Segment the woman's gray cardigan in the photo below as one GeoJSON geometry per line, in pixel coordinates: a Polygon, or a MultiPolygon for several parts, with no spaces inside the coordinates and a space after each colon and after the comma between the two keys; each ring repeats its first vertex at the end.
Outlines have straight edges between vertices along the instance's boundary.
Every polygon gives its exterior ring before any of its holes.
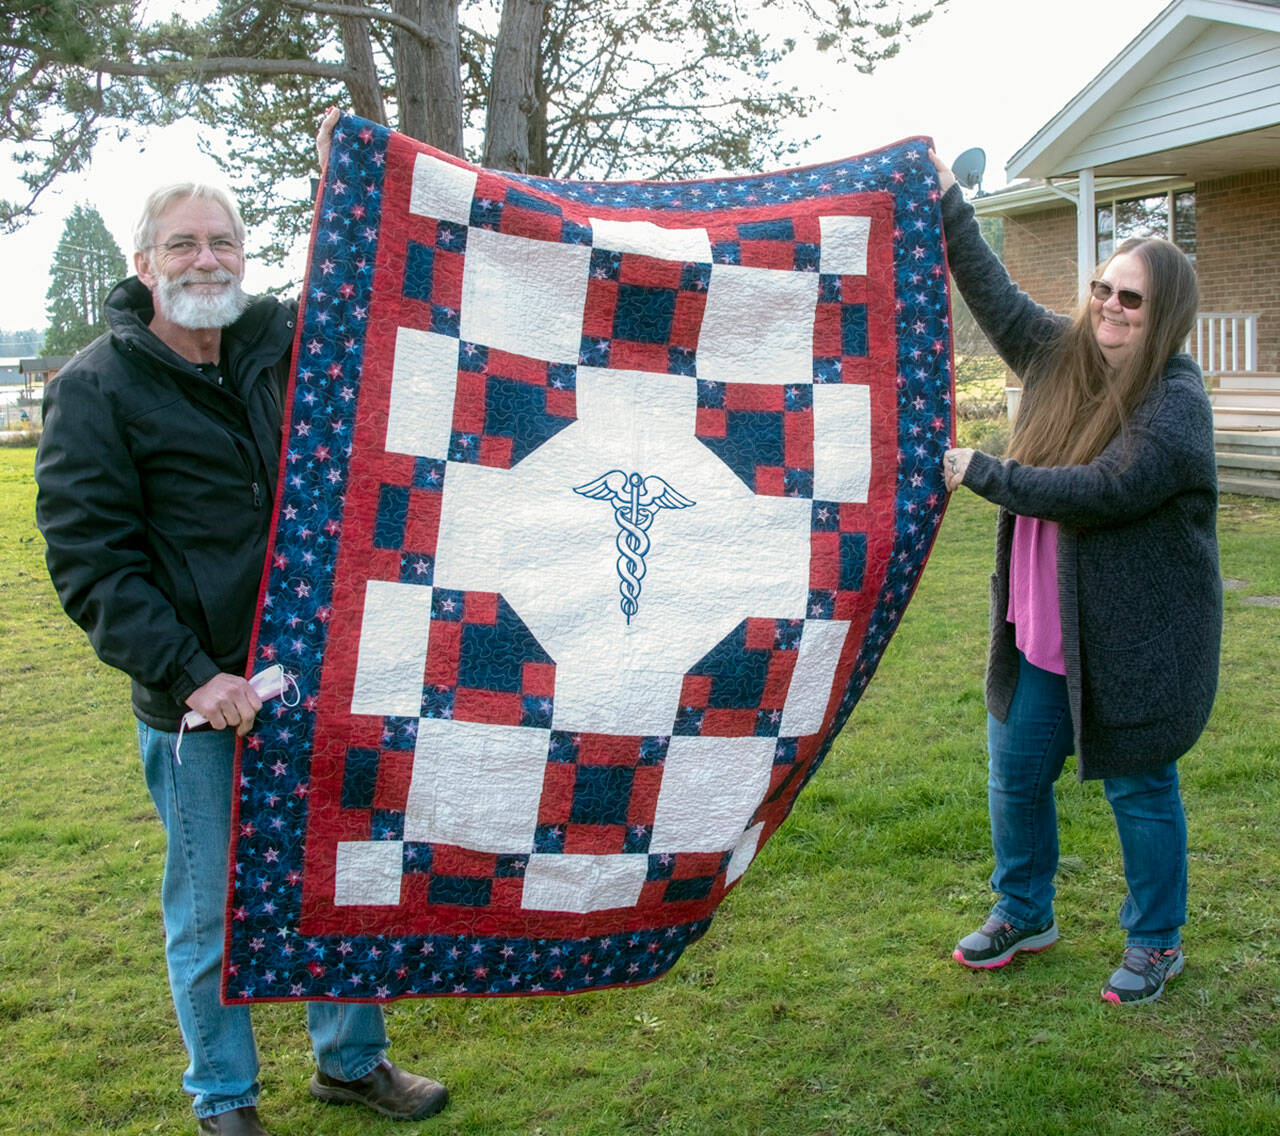
{"type": "MultiPolygon", "coordinates": [[[[1062,636],[1080,779],[1126,776],[1175,761],[1193,745],[1206,723],[1216,691],[1222,616],[1222,591],[1215,529],[1217,498],[1212,413],[1198,366],[1187,354],[1171,356],[1158,384],[1133,415],[1126,430],[1087,465],[1049,468],[1027,466],[975,452],[963,484],[1000,506],[991,593],[991,634],[986,686],[987,709],[1000,721],[1006,720],[1019,670],[1013,628],[1006,620],[1014,514],[1038,517],[1060,525],[1057,553],[1062,636]]],[[[1020,376],[1037,351],[1066,327],[1065,319],[1040,306],[1019,290],[982,238],[971,208],[954,186],[942,199],[949,267],[973,315],[1007,364],[1020,376]]]]}

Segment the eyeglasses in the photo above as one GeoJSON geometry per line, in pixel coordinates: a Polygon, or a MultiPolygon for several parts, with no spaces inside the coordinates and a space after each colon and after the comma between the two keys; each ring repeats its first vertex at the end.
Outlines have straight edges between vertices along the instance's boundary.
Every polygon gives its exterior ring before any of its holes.
{"type": "Polygon", "coordinates": [[[1100,280],[1093,280],[1090,284],[1091,296],[1101,303],[1105,303],[1115,294],[1121,306],[1127,310],[1135,310],[1141,307],[1145,298],[1141,293],[1128,289],[1115,289],[1107,282],[1100,280]]]}
{"type": "Polygon", "coordinates": [[[207,247],[215,258],[222,261],[238,258],[243,250],[243,243],[232,238],[221,237],[202,242],[191,238],[176,238],[167,242],[148,247],[161,250],[165,257],[170,260],[184,260],[196,257],[202,247],[207,247]]]}

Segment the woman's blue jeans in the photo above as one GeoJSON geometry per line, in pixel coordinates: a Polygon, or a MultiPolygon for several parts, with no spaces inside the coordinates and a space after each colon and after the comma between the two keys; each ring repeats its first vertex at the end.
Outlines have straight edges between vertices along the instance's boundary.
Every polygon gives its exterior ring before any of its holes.
{"type": "MultiPolygon", "coordinates": [[[[220,999],[235,735],[233,730],[201,731],[182,735],[180,764],[173,755],[177,734],[154,730],[139,721],[138,736],[146,783],[168,836],[161,897],[170,985],[180,1028],[191,1061],[183,1077],[184,1090],[193,1095],[195,1112],[202,1117],[257,1104],[259,1066],[248,1006],[223,1004],[220,999]]],[[[357,1080],[377,1066],[387,1045],[382,1009],[379,1005],[309,1002],[308,1025],[318,1069],[340,1080],[357,1080]]]]}
{"type": "MultiPolygon", "coordinates": [[[[1059,853],[1054,785],[1075,745],[1065,677],[1034,666],[1020,655],[1019,678],[1007,720],[1003,723],[988,714],[988,799],[995,863],[991,884],[998,897],[993,913],[1018,928],[1037,927],[1053,920],[1054,879],[1059,853]]],[[[1128,894],[1120,910],[1119,924],[1127,932],[1127,945],[1164,949],[1179,945],[1181,927],[1185,923],[1187,880],[1186,822],[1179,792],[1176,762],[1149,772],[1103,780],[1104,793],[1113,811],[1121,845],[1128,894]]]]}

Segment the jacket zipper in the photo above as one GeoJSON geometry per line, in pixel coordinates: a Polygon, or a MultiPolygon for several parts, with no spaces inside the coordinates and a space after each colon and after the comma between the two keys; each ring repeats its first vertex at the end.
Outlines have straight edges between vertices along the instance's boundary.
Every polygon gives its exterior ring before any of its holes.
{"type": "MultiPolygon", "coordinates": [[[[219,427],[230,442],[241,460],[250,479],[249,487],[251,492],[252,503],[254,511],[260,511],[264,505],[263,487],[254,474],[254,456],[255,448],[252,423],[248,421],[246,404],[246,426],[249,431],[249,439],[243,439],[234,431],[219,423],[219,427]]],[[[228,389],[220,384],[216,389],[230,397],[234,397],[228,389]]]]}

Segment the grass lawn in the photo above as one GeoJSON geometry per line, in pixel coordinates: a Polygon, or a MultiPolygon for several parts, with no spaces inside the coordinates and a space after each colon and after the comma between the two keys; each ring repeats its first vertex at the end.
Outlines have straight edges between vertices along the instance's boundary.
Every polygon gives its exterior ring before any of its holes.
{"type": "MultiPolygon", "coordinates": [[[[1154,1005],[1118,1011],[1098,995],[1123,946],[1115,915],[1125,892],[1112,821],[1099,787],[1065,776],[1059,788],[1063,857],[1057,909],[1063,938],[1053,950],[986,975],[964,971],[949,959],[955,940],[981,922],[990,904],[981,686],[994,509],[964,492],[953,501],[917,595],[844,736],[706,934],[667,977],[648,987],[563,998],[399,1002],[387,1008],[395,1060],[448,1082],[454,1103],[436,1120],[404,1125],[312,1102],[305,1089],[311,1066],[300,1006],[255,1009],[263,1068],[263,1115],[278,1136],[722,1134],[804,1136],[886,1133],[1262,1134],[1280,1132],[1280,661],[1280,608],[1249,601],[1280,595],[1280,501],[1226,497],[1219,525],[1228,595],[1220,697],[1205,737],[1181,765],[1192,852],[1186,971],[1154,1005]]],[[[185,1063],[164,976],[158,902],[163,838],[141,781],[124,677],[97,664],[82,634],[63,616],[48,582],[33,518],[32,450],[0,449],[0,757],[0,1132],[60,1136],[194,1131],[179,1079],[185,1063]]]]}

